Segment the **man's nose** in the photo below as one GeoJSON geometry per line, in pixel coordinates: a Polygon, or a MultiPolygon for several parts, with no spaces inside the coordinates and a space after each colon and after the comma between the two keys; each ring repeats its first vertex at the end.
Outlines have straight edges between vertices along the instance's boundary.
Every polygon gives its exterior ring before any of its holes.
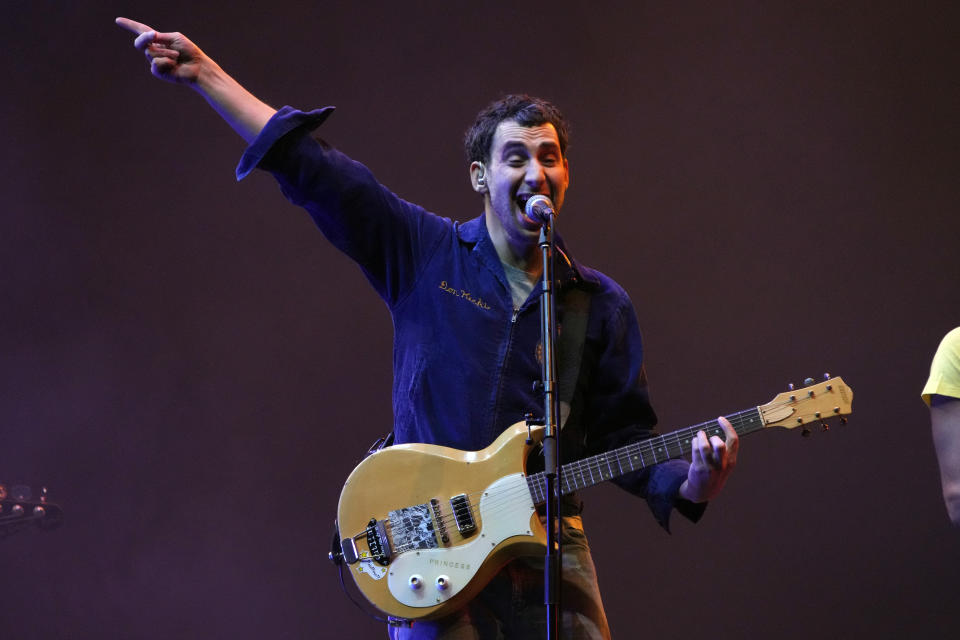
{"type": "Polygon", "coordinates": [[[525,182],[532,187],[539,187],[545,180],[545,173],[542,165],[537,160],[531,160],[528,164],[525,178],[525,182]]]}

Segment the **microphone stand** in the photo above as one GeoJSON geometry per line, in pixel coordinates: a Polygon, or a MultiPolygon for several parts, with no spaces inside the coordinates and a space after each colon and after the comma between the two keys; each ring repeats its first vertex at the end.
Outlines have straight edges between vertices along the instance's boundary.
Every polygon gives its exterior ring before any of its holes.
{"type": "Polygon", "coordinates": [[[542,444],[545,458],[546,502],[546,534],[547,546],[544,569],[547,634],[548,640],[559,640],[561,564],[559,497],[561,493],[559,454],[559,403],[555,346],[557,337],[554,262],[554,216],[552,212],[542,220],[539,244],[542,256],[543,270],[540,306],[543,358],[542,362],[545,430],[542,444]]]}

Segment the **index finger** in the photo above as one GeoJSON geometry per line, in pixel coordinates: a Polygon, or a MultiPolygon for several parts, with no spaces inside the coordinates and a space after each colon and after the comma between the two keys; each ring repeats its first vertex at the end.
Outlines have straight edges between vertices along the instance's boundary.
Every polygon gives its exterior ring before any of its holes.
{"type": "Polygon", "coordinates": [[[145,24],[122,17],[117,17],[114,22],[119,26],[138,35],[149,31],[153,31],[155,30],[145,24]]]}
{"type": "Polygon", "coordinates": [[[718,422],[724,430],[725,434],[725,438],[727,442],[730,442],[738,440],[738,435],[736,431],[732,425],[727,418],[722,416],[718,418],[718,422]]]}

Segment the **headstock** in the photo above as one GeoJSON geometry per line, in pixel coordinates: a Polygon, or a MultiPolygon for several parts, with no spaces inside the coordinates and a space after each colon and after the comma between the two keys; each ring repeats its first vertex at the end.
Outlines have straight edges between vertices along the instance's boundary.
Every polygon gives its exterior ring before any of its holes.
{"type": "Polygon", "coordinates": [[[845,416],[852,412],[853,390],[839,377],[831,378],[826,374],[822,382],[816,383],[810,378],[806,379],[804,388],[796,389],[791,385],[789,390],[778,395],[768,403],[758,407],[766,427],[781,427],[789,429],[802,426],[804,435],[809,435],[808,424],[819,423],[826,429],[828,419],[839,417],[842,424],[846,422],[845,416]]]}
{"type": "Polygon", "coordinates": [[[29,526],[36,526],[42,529],[47,530],[55,528],[63,522],[63,511],[58,505],[48,502],[47,490],[44,486],[39,492],[39,496],[35,497],[31,488],[25,485],[18,485],[10,486],[0,483],[0,539],[29,526]]]}

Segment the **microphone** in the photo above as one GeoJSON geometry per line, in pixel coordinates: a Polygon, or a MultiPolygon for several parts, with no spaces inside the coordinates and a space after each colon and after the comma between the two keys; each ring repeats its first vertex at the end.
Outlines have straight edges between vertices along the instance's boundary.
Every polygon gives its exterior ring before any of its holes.
{"type": "Polygon", "coordinates": [[[524,213],[526,218],[533,223],[544,225],[549,224],[556,213],[553,208],[553,204],[549,197],[542,195],[536,195],[531,197],[526,201],[524,213]]]}

